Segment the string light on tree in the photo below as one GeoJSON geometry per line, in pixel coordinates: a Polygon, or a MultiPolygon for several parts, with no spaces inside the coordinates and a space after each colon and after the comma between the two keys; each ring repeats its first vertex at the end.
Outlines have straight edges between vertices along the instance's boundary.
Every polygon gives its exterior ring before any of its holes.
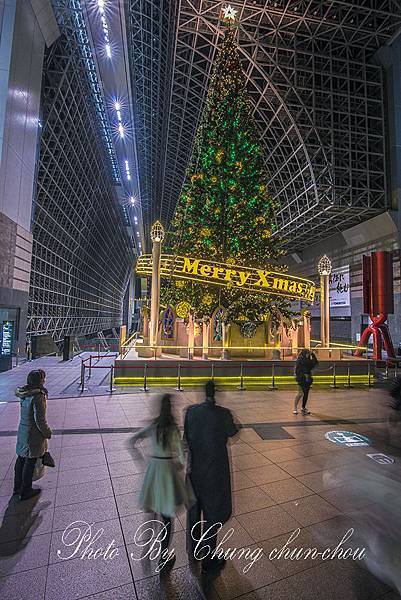
{"type": "MultiPolygon", "coordinates": [[[[183,189],[172,224],[172,253],[178,256],[191,256],[219,263],[238,265],[258,266],[262,264],[274,271],[286,269],[276,265],[282,254],[274,215],[279,207],[278,201],[272,197],[266,184],[269,178],[265,170],[265,156],[253,114],[253,109],[246,88],[246,78],[242,68],[237,45],[237,29],[234,25],[238,11],[227,5],[222,12],[227,25],[224,39],[220,47],[212,74],[204,110],[199,123],[183,189]]],[[[256,293],[243,293],[235,286],[220,289],[207,283],[188,282],[183,286],[171,279],[162,292],[164,304],[176,306],[182,301],[189,302],[196,317],[211,317],[219,306],[224,306],[227,312],[227,323],[238,321],[240,315],[250,322],[261,322],[266,314],[291,314],[290,305],[286,298],[281,298],[273,312],[270,295],[262,297],[256,293]]]]}

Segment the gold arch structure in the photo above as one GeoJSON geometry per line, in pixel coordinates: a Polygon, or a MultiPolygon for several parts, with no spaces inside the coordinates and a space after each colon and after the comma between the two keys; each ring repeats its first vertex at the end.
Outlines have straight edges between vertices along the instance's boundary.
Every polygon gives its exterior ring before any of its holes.
{"type": "MultiPolygon", "coordinates": [[[[210,261],[203,259],[165,254],[161,254],[160,263],[160,277],[181,279],[227,287],[236,287],[245,291],[278,295],[313,303],[316,291],[316,287],[313,281],[283,273],[248,267],[210,261]]],[[[136,266],[136,273],[141,276],[152,276],[152,255],[143,255],[138,258],[136,266]]]]}

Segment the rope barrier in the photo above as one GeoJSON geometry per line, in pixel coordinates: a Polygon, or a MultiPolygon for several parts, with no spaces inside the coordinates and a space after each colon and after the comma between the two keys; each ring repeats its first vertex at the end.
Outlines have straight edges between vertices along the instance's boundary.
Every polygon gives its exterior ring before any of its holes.
{"type": "Polygon", "coordinates": [[[181,366],[179,363],[177,371],[177,384],[176,391],[183,391],[183,389],[181,386],[181,366]]]}
{"type": "Polygon", "coordinates": [[[353,387],[351,384],[351,366],[349,362],[348,361],[347,368],[347,383],[345,387],[346,387],[349,389],[353,387]]]}
{"type": "Polygon", "coordinates": [[[118,353],[106,353],[102,355],[96,354],[98,355],[92,355],[92,354],[84,359],[81,360],[85,363],[89,361],[90,361],[91,363],[92,359],[97,359],[99,360],[103,358],[118,357],[118,353]]]}
{"type": "Polygon", "coordinates": [[[368,363],[368,385],[367,383],[368,388],[370,388],[372,387],[371,382],[371,364],[369,360],[368,363]]]}
{"type": "Polygon", "coordinates": [[[145,363],[144,367],[143,384],[143,388],[142,386],[141,391],[142,391],[146,392],[150,390],[149,389],[147,385],[147,369],[148,365],[146,364],[145,363]]]}
{"type": "Polygon", "coordinates": [[[244,390],[246,389],[244,386],[244,380],[243,369],[243,365],[241,362],[240,369],[240,385],[236,388],[240,390],[244,390]]]}
{"type": "MultiPolygon", "coordinates": [[[[245,365],[248,370],[253,369],[262,369],[266,371],[271,364],[271,374],[270,376],[271,384],[267,389],[272,390],[278,389],[276,382],[277,373],[276,370],[277,365],[281,369],[290,368],[292,371],[294,367],[294,361],[288,362],[283,362],[278,365],[269,361],[261,361],[262,364],[241,363],[237,364],[221,363],[220,361],[203,363],[202,361],[196,362],[182,365],[181,363],[177,365],[176,386],[176,391],[183,391],[182,384],[182,370],[188,368],[191,372],[195,369],[199,370],[210,369],[210,377],[213,381],[215,377],[215,369],[235,369],[238,374],[239,384],[236,389],[242,390],[246,390],[245,381],[245,365]]],[[[81,392],[86,391],[85,382],[85,368],[89,368],[89,379],[92,369],[110,369],[110,394],[115,390],[114,384],[115,384],[116,373],[127,369],[143,369],[143,386],[141,390],[146,392],[149,391],[148,380],[148,369],[174,369],[176,365],[171,361],[166,364],[162,364],[157,359],[143,364],[94,365],[91,360],[96,357],[91,356],[81,361],[81,371],[80,384],[81,392]],[[85,364],[89,361],[89,365],[85,364]]],[[[351,363],[347,361],[347,369],[345,374],[337,375],[337,369],[338,365],[335,363],[329,367],[324,369],[315,369],[320,372],[323,379],[330,376],[328,373],[333,372],[332,378],[333,384],[329,387],[338,388],[338,377],[341,377],[343,383],[346,388],[351,388],[351,363]]],[[[371,388],[373,384],[372,379],[371,363],[369,360],[367,373],[368,381],[367,386],[371,388]]],[[[355,376],[363,377],[363,373],[356,373],[355,376]]],[[[269,375],[261,375],[262,379],[265,377],[269,380],[269,375]]],[[[280,377],[288,378],[290,376],[284,374],[280,377]]],[[[123,377],[122,373],[117,378],[123,377]]],[[[191,378],[191,375],[186,376],[191,378]]]]}
{"type": "Polygon", "coordinates": [[[110,394],[114,391],[116,391],[116,389],[114,386],[114,367],[115,366],[111,365],[110,370],[110,385],[109,390],[110,394]]]}
{"type": "Polygon", "coordinates": [[[268,387],[269,390],[273,390],[272,391],[277,389],[277,387],[275,384],[275,365],[273,362],[272,369],[272,374],[271,379],[272,381],[271,386],[268,387]]]}
{"type": "Polygon", "coordinates": [[[334,362],[333,369],[333,384],[329,387],[332,387],[334,389],[338,389],[336,377],[336,365],[334,362]]]}
{"type": "Polygon", "coordinates": [[[85,365],[84,361],[81,361],[81,366],[80,385],[81,393],[84,393],[82,392],[87,391],[87,389],[85,386],[85,365]]]}

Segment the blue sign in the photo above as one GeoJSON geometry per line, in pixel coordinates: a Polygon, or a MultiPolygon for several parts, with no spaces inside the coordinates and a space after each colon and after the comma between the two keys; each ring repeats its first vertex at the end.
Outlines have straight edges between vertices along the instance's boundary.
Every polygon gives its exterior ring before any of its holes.
{"type": "Polygon", "coordinates": [[[0,326],[0,355],[6,356],[10,356],[12,353],[13,339],[14,321],[4,321],[0,326]]]}
{"type": "Polygon", "coordinates": [[[345,431],[330,431],[325,433],[325,438],[332,442],[340,445],[344,445],[350,447],[362,447],[371,445],[371,440],[367,437],[357,433],[345,431]]]}

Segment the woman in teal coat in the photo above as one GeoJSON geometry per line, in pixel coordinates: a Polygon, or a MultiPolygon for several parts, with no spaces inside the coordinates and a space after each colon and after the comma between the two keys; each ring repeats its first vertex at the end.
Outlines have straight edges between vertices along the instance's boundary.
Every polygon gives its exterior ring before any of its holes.
{"type": "Polygon", "coordinates": [[[26,385],[16,390],[16,394],[20,401],[20,421],[18,430],[16,447],[17,459],[15,465],[14,494],[19,494],[21,500],[26,500],[40,493],[40,488],[32,489],[32,482],[36,459],[43,457],[48,447],[47,440],[51,438],[52,432],[47,422],[46,415],[47,391],[44,386],[46,377],[45,372],[41,369],[32,371],[28,375],[26,385]]]}

